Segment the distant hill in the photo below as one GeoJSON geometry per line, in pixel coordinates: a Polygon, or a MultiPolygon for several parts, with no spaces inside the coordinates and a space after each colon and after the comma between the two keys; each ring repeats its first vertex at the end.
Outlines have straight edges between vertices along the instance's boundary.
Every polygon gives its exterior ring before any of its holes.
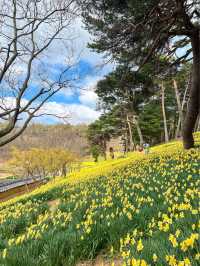
{"type": "Polygon", "coordinates": [[[88,154],[88,144],[86,135],[87,125],[78,125],[76,126],[59,124],[53,125],[31,124],[27,129],[21,136],[11,143],[5,146],[0,148],[1,160],[4,159],[4,160],[9,159],[12,146],[25,150],[26,149],[35,147],[42,148],[65,148],[80,155],[80,156],[84,156],[88,154]]]}

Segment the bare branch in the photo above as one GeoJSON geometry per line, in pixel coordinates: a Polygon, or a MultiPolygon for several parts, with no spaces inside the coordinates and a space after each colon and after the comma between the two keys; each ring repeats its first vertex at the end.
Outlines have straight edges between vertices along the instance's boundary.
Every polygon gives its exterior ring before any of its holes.
{"type": "Polygon", "coordinates": [[[0,146],[4,145],[16,138],[24,131],[31,120],[39,115],[40,108],[55,94],[62,89],[70,87],[70,80],[67,80],[67,71],[72,67],[71,63],[66,65],[65,69],[60,71],[55,78],[50,77],[50,72],[45,78],[45,71],[38,74],[40,64],[44,59],[53,41],[57,41],[70,42],[71,38],[62,37],[61,33],[70,26],[76,14],[77,8],[75,4],[75,0],[50,0],[47,2],[44,0],[39,1],[19,0],[12,0],[5,5],[0,12],[0,36],[2,39],[0,50],[0,96],[1,100],[0,109],[0,119],[6,122],[0,130],[0,146]]]}

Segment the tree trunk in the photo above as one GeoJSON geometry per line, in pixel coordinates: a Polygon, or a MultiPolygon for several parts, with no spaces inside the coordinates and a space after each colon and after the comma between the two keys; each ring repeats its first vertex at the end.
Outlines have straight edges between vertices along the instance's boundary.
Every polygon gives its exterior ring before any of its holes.
{"type": "Polygon", "coordinates": [[[180,135],[182,135],[182,130],[184,118],[183,120],[183,113],[180,97],[178,89],[177,81],[174,78],[173,83],[173,84],[175,92],[177,104],[179,116],[178,123],[176,131],[175,138],[176,138],[180,135]]]}
{"type": "Polygon", "coordinates": [[[137,118],[135,118],[137,117],[133,115],[133,122],[136,126],[137,131],[140,141],[140,142],[141,147],[144,143],[144,141],[141,129],[137,118]]]}
{"type": "Polygon", "coordinates": [[[103,154],[104,160],[107,160],[107,153],[106,155],[107,147],[107,142],[105,138],[103,140],[103,154]]]}
{"type": "Polygon", "coordinates": [[[165,142],[168,142],[169,141],[169,137],[168,133],[167,124],[166,114],[165,107],[165,88],[163,83],[162,81],[161,88],[161,95],[162,111],[163,115],[164,129],[165,138],[165,142]]]}
{"type": "Polygon", "coordinates": [[[185,119],[184,123],[183,134],[183,144],[185,149],[189,149],[193,147],[194,147],[194,142],[193,133],[198,116],[200,107],[200,33],[199,29],[194,32],[192,37],[191,38],[192,47],[193,55],[193,67],[192,80],[192,84],[190,92],[190,96],[188,104],[188,108],[185,119]]]}
{"type": "Polygon", "coordinates": [[[134,149],[134,145],[132,131],[131,124],[127,113],[127,121],[129,133],[130,145],[130,150],[132,151],[134,149]]]}
{"type": "MultiPolygon", "coordinates": [[[[187,98],[188,92],[191,86],[191,75],[192,77],[191,73],[190,73],[188,82],[186,87],[185,90],[181,106],[182,113],[184,112],[184,108],[187,103],[187,98]]],[[[177,128],[175,136],[175,138],[177,138],[180,131],[181,124],[181,120],[180,116],[179,116],[177,128]]],[[[183,134],[183,131],[184,119],[183,117],[183,121],[181,134],[183,134]]]]}
{"type": "Polygon", "coordinates": [[[65,163],[62,167],[62,176],[65,177],[66,177],[67,173],[66,165],[65,163]]]}
{"type": "Polygon", "coordinates": [[[200,131],[200,115],[199,115],[196,122],[195,131],[196,132],[200,131]]]}
{"type": "Polygon", "coordinates": [[[125,143],[124,141],[124,154],[126,154],[128,150],[127,151],[128,147],[128,141],[129,143],[128,138],[128,133],[126,128],[124,136],[125,143]]]}
{"type": "Polygon", "coordinates": [[[169,139],[174,137],[174,121],[171,117],[168,130],[169,139]]]}

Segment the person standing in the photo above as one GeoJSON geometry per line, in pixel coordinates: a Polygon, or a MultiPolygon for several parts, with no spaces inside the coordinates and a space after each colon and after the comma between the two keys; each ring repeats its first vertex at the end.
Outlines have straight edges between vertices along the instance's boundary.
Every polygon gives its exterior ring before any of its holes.
{"type": "Polygon", "coordinates": [[[109,147],[111,148],[109,150],[111,159],[114,159],[114,151],[113,147],[109,147]]]}
{"type": "Polygon", "coordinates": [[[146,154],[146,156],[149,152],[150,146],[148,143],[144,143],[143,146],[144,150],[144,154],[146,154]]]}

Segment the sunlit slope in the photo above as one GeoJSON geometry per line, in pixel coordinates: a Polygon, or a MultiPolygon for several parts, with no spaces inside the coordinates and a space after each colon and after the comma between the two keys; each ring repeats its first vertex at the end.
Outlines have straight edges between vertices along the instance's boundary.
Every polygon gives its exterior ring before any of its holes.
{"type": "MultiPolygon", "coordinates": [[[[83,162],[82,166],[83,166],[81,170],[68,175],[68,178],[59,178],[54,181],[48,183],[40,188],[35,190],[32,192],[22,196],[20,196],[3,203],[0,203],[0,208],[14,203],[22,200],[23,202],[27,200],[33,196],[39,197],[43,195],[51,193],[51,190],[56,190],[64,185],[73,184],[77,182],[83,182],[91,178],[95,178],[97,176],[110,172],[134,162],[142,159],[146,160],[147,156],[142,153],[134,152],[129,154],[127,157],[113,160],[102,161],[97,163],[95,163],[92,161],[83,162]]],[[[169,156],[171,153],[173,154],[177,152],[181,152],[183,148],[182,147],[182,141],[173,141],[166,144],[158,145],[151,148],[148,158],[161,155],[165,155],[169,156]]],[[[200,146],[200,132],[195,134],[195,138],[196,144],[200,146]]],[[[56,197],[52,195],[54,199],[56,197]]]]}
{"type": "MultiPolygon", "coordinates": [[[[175,142],[154,147],[148,156],[138,153],[131,154],[126,158],[100,163],[76,173],[71,174],[70,177],[44,186],[29,195],[21,197],[6,203],[1,204],[0,211],[0,250],[1,254],[0,265],[39,265],[51,266],[62,265],[73,265],[80,261],[91,259],[104,250],[111,264],[113,260],[123,261],[124,265],[199,265],[200,252],[199,235],[200,224],[199,220],[200,174],[200,149],[195,149],[188,151],[183,151],[180,143],[175,142]],[[53,211],[49,206],[48,202],[55,199],[59,199],[58,208],[53,211]]],[[[196,134],[196,139],[200,141],[200,134],[196,134]]]]}

